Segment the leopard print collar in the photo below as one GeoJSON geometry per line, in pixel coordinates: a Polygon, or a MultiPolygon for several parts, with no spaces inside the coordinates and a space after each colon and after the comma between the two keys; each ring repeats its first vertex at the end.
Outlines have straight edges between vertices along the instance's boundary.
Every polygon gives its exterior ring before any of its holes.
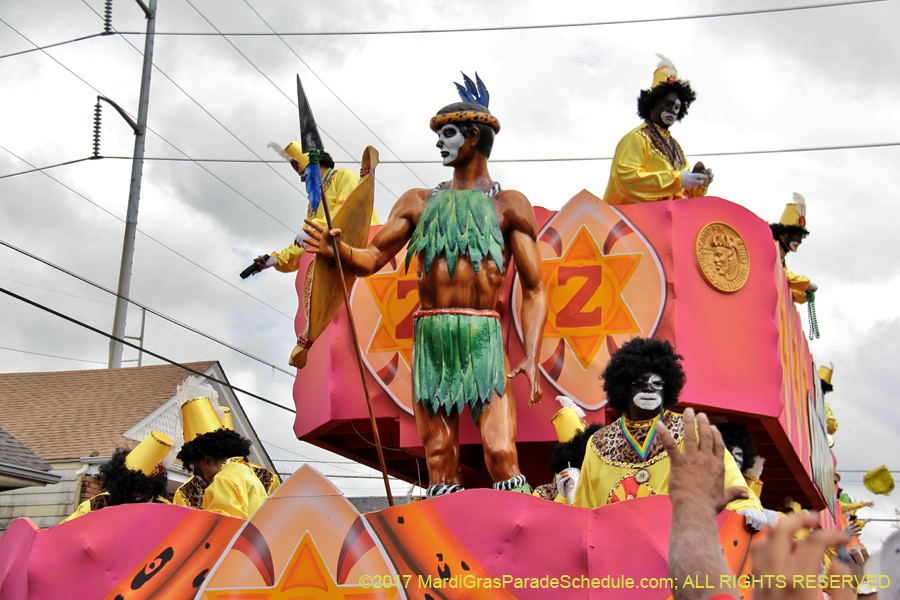
{"type": "MultiPolygon", "coordinates": [[[[659,437],[654,440],[646,460],[642,460],[635,450],[627,441],[623,428],[623,416],[611,424],[597,431],[591,438],[590,447],[595,454],[606,464],[622,468],[642,468],[651,465],[668,456],[659,437]]],[[[663,420],[667,428],[678,444],[683,440],[683,417],[676,413],[666,411],[663,420]]],[[[644,428],[630,431],[639,443],[643,441],[649,431],[644,428]]]]}
{"type": "Polygon", "coordinates": [[[668,131],[663,129],[652,123],[647,123],[637,131],[649,142],[651,147],[677,171],[683,170],[687,164],[686,158],[680,145],[668,131]]]}

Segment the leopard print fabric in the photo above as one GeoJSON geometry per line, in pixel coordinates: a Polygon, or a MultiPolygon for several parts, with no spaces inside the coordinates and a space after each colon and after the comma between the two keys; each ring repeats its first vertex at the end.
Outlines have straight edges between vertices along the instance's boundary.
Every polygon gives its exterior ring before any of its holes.
{"type": "Polygon", "coordinates": [[[538,486],[533,491],[541,498],[550,501],[554,501],[557,495],[558,495],[558,491],[555,483],[549,483],[538,486]]]}
{"type": "Polygon", "coordinates": [[[108,493],[102,493],[97,495],[90,499],[90,505],[91,511],[95,511],[111,506],[110,497],[108,493]]]}
{"type": "MultiPolygon", "coordinates": [[[[668,456],[663,448],[662,443],[658,436],[653,441],[647,460],[643,461],[625,437],[622,417],[611,424],[597,431],[591,438],[590,446],[593,452],[606,464],[622,468],[642,468],[658,462],[668,456]]],[[[667,411],[664,417],[664,422],[667,428],[678,444],[683,440],[683,419],[682,415],[667,411]]],[[[649,430],[648,428],[637,428],[631,431],[636,440],[641,443],[645,440],[649,430]]]]}
{"type": "Polygon", "coordinates": [[[656,125],[648,124],[639,129],[639,133],[649,142],[651,146],[658,154],[672,165],[675,170],[681,171],[687,163],[684,153],[678,142],[670,134],[662,133],[656,125]]]}
{"type": "Polygon", "coordinates": [[[190,507],[197,509],[202,509],[202,505],[203,497],[206,487],[198,478],[193,477],[183,485],[179,489],[188,503],[190,507]]]}
{"type": "Polygon", "coordinates": [[[268,493],[271,493],[271,487],[274,480],[273,474],[262,466],[254,465],[249,465],[252,469],[268,493]]]}

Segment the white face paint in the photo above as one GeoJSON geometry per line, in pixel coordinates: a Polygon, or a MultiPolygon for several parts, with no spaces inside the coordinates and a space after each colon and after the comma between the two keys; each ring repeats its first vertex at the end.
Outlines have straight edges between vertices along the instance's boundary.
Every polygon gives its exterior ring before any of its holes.
{"type": "MultiPolygon", "coordinates": [[[[645,410],[655,410],[662,404],[662,397],[659,392],[643,392],[643,391],[636,394],[633,398],[634,404],[638,407],[645,410]]],[[[654,374],[650,376],[648,382],[651,384],[664,382],[660,376],[654,374]]]]}
{"type": "Polygon", "coordinates": [[[736,447],[731,450],[731,453],[737,465],[739,470],[743,471],[743,451],[741,447],[736,447]]]}
{"type": "Polygon", "coordinates": [[[436,145],[440,150],[443,165],[447,165],[456,160],[460,148],[463,144],[465,139],[458,127],[452,124],[447,124],[442,126],[438,132],[439,139],[436,145]]]}

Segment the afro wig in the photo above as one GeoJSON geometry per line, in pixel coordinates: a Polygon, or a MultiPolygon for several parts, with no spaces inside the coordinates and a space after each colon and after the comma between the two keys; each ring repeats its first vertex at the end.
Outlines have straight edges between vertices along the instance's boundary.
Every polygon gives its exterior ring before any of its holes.
{"type": "Polygon", "coordinates": [[[110,460],[99,467],[102,487],[110,494],[110,505],[115,505],[148,502],[159,496],[164,496],[166,492],[167,476],[164,470],[159,475],[147,476],[143,472],[130,469],[124,464],[129,451],[121,448],[116,450],[110,460]]]}
{"type": "Polygon", "coordinates": [[[651,121],[651,115],[654,108],[658,102],[668,94],[673,92],[677,94],[682,104],[676,119],[680,121],[687,115],[689,107],[696,99],[696,94],[692,89],[689,82],[685,81],[667,81],[658,85],[651,89],[641,90],[637,103],[638,107],[638,115],[645,121],[651,121]]]}
{"type": "Polygon", "coordinates": [[[779,223],[770,223],[769,226],[772,232],[773,238],[774,239],[780,242],[783,235],[801,235],[803,239],[809,235],[809,231],[798,225],[786,225],[779,223]]]}
{"type": "Polygon", "coordinates": [[[247,458],[250,451],[251,441],[235,431],[226,429],[220,429],[199,435],[191,441],[184,444],[176,457],[186,465],[191,462],[201,460],[205,458],[214,461],[225,460],[235,457],[247,458]]]}
{"type": "Polygon", "coordinates": [[[549,465],[550,469],[553,473],[557,473],[571,466],[580,469],[584,460],[587,445],[592,435],[603,426],[596,424],[588,426],[586,429],[578,431],[569,441],[555,444],[551,456],[549,465]]]}
{"type": "Polygon", "coordinates": [[[752,436],[748,429],[743,425],[726,422],[715,425],[721,434],[726,447],[730,450],[735,447],[740,447],[743,452],[743,461],[742,470],[746,470],[753,466],[758,453],[753,442],[752,436]]]}
{"type": "Polygon", "coordinates": [[[834,389],[833,385],[832,384],[827,382],[823,379],[820,379],[820,384],[823,394],[823,395],[833,391],[834,389]]]}
{"type": "Polygon", "coordinates": [[[614,353],[602,374],[603,386],[610,407],[623,412],[627,411],[631,384],[646,373],[655,373],[663,379],[665,387],[664,408],[670,408],[676,404],[686,380],[680,361],[684,358],[676,353],[668,341],[646,338],[635,338],[622,345],[620,349],[614,353]]]}

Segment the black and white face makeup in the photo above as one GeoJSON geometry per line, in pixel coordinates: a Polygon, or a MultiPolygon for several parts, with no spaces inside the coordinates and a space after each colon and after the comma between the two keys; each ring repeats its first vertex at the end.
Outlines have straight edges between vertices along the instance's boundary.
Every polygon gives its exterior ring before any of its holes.
{"type": "Polygon", "coordinates": [[[742,448],[737,446],[730,450],[739,470],[743,471],[744,454],[742,448]]]}
{"type": "Polygon", "coordinates": [[[635,406],[643,410],[658,410],[663,403],[664,395],[664,381],[660,376],[654,373],[646,373],[631,384],[632,400],[635,406]]]}
{"type": "Polygon", "coordinates": [[[443,165],[449,165],[457,159],[459,151],[465,141],[465,137],[459,128],[453,124],[445,124],[437,131],[439,139],[436,145],[440,150],[443,165]]]}
{"type": "Polygon", "coordinates": [[[672,126],[676,121],[681,109],[682,103],[676,92],[670,92],[658,101],[651,114],[651,120],[658,125],[666,129],[672,126]]]}

